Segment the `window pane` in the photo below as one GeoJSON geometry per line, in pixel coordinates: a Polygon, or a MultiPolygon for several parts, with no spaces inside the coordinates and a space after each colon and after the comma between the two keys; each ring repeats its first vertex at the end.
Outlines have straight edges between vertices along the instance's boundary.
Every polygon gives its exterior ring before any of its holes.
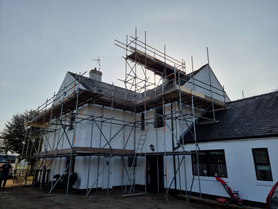
{"type": "Polygon", "coordinates": [[[16,157],[14,156],[8,156],[9,162],[11,163],[15,163],[16,159],[16,157]]]}
{"type": "Polygon", "coordinates": [[[156,110],[155,125],[155,128],[158,128],[163,127],[163,107],[161,106],[159,107],[158,107],[154,110],[156,110]]]}
{"type": "MultiPolygon", "coordinates": [[[[207,151],[202,151],[198,152],[199,160],[200,175],[203,176],[212,176],[227,177],[227,172],[226,168],[224,150],[209,150],[207,151]]],[[[196,163],[196,156],[195,152],[193,152],[192,159],[192,164],[193,174],[197,176],[196,163]]]]}
{"type": "Polygon", "coordinates": [[[16,159],[16,157],[15,156],[11,156],[1,155],[0,158],[0,163],[5,163],[7,158],[8,160],[9,158],[9,163],[15,163],[16,159]]]}
{"type": "Polygon", "coordinates": [[[257,179],[257,180],[272,181],[272,174],[270,165],[268,156],[268,152],[267,148],[260,148],[256,149],[252,149],[254,160],[255,168],[257,179]]]}
{"type": "MultiPolygon", "coordinates": [[[[199,168],[200,176],[208,176],[208,174],[207,165],[205,164],[199,164],[199,168]]],[[[193,167],[193,173],[194,175],[198,175],[198,170],[197,172],[196,164],[194,164],[193,167]]]]}
{"type": "Polygon", "coordinates": [[[268,164],[268,157],[266,151],[267,150],[257,150],[253,153],[255,154],[255,159],[257,164],[266,164],[264,163],[268,164]]]}
{"type": "Polygon", "coordinates": [[[145,113],[141,113],[141,130],[144,130],[145,128],[145,113]]]}
{"type": "Polygon", "coordinates": [[[258,180],[272,180],[272,177],[270,169],[268,170],[257,170],[257,176],[258,180]]]}
{"type": "Polygon", "coordinates": [[[200,163],[206,163],[207,159],[206,161],[206,156],[205,152],[198,152],[199,162],[200,163]]]}
{"type": "Polygon", "coordinates": [[[217,164],[210,164],[210,176],[218,176],[218,168],[217,164]]]}
{"type": "Polygon", "coordinates": [[[270,166],[268,165],[257,165],[257,170],[270,170],[270,166]]]}
{"type": "Polygon", "coordinates": [[[222,151],[211,151],[213,152],[209,152],[209,158],[211,163],[224,163],[225,161],[224,152],[222,151]]]}
{"type": "Polygon", "coordinates": [[[208,171],[207,166],[206,164],[199,164],[200,170],[200,175],[203,176],[207,176],[208,175],[208,171]]]}
{"type": "Polygon", "coordinates": [[[5,159],[6,161],[5,157],[6,156],[0,156],[0,163],[5,163],[5,159]]]}
{"type": "Polygon", "coordinates": [[[226,169],[226,165],[224,164],[211,164],[210,167],[211,174],[210,176],[226,177],[227,177],[226,169]]]}

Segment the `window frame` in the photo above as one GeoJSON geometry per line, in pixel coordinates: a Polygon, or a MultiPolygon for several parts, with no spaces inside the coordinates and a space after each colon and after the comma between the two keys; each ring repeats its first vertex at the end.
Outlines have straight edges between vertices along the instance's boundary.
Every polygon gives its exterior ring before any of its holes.
{"type": "Polygon", "coordinates": [[[156,107],[155,110],[155,128],[160,128],[164,126],[164,110],[163,106],[158,106],[160,107],[156,107]]]}
{"type": "MultiPolygon", "coordinates": [[[[218,149],[214,150],[204,150],[198,151],[199,158],[199,162],[200,176],[209,177],[214,177],[217,175],[214,175],[218,169],[223,170],[223,174],[219,175],[219,172],[216,173],[218,174],[217,176],[225,178],[228,178],[227,166],[226,162],[225,151],[224,149],[218,149]],[[222,152],[221,156],[223,156],[219,159],[223,162],[217,162],[213,161],[212,156],[214,156],[209,153],[213,153],[214,152],[222,152]],[[200,159],[200,155],[201,153],[205,153],[202,155],[204,156],[203,159],[200,159]],[[205,172],[206,169],[206,174],[204,174],[205,172]],[[213,166],[214,168],[214,169],[212,168],[213,166]]],[[[194,173],[196,166],[196,152],[195,150],[191,152],[194,153],[191,155],[192,171],[192,175],[194,175],[195,171],[194,173]]],[[[197,172],[195,175],[198,175],[197,172]]],[[[213,155],[216,156],[218,155],[213,155]]]]}
{"type": "Polygon", "coordinates": [[[4,163],[5,165],[6,160],[9,160],[10,164],[14,164],[16,161],[16,156],[12,155],[5,154],[1,154],[0,157],[0,163],[4,163]]]}
{"type": "Polygon", "coordinates": [[[252,148],[252,152],[254,165],[255,168],[256,178],[258,181],[273,181],[273,177],[272,173],[271,166],[269,158],[268,148],[252,148]],[[266,166],[265,165],[269,166],[270,175],[270,179],[259,179],[259,173],[257,167],[257,166],[261,166],[260,165],[266,166]],[[256,159],[255,152],[256,151],[266,151],[267,163],[258,163],[256,159]]]}
{"type": "Polygon", "coordinates": [[[145,129],[145,114],[143,111],[141,114],[141,131],[144,131],[145,129]]]}
{"type": "Polygon", "coordinates": [[[74,124],[76,119],[76,115],[74,111],[72,111],[70,115],[70,119],[69,124],[68,131],[70,131],[74,129],[74,124]]]}
{"type": "Polygon", "coordinates": [[[128,157],[127,167],[132,168],[130,167],[137,167],[137,157],[135,157],[135,160],[134,157],[128,157]],[[134,165],[132,166],[133,161],[134,159],[134,165]]]}

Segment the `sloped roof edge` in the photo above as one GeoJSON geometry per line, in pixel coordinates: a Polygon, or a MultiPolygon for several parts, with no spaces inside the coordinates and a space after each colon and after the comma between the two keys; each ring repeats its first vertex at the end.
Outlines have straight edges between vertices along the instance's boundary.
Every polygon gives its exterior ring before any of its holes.
{"type": "MultiPolygon", "coordinates": [[[[226,110],[215,112],[216,120],[220,120],[218,123],[208,124],[196,124],[197,140],[198,142],[219,141],[224,140],[252,138],[256,138],[278,136],[278,91],[238,100],[227,103],[227,107],[231,108],[226,110]]],[[[185,143],[192,142],[193,138],[191,134],[187,133],[183,138],[185,143]]],[[[211,113],[207,113],[203,116],[211,118],[211,113]]]]}

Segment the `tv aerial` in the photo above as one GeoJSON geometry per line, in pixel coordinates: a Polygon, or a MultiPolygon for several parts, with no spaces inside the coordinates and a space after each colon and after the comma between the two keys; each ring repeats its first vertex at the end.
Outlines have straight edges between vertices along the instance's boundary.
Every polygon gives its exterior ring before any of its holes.
{"type": "Polygon", "coordinates": [[[98,64],[98,69],[100,72],[100,58],[99,57],[96,59],[92,59],[92,61],[96,61],[98,64]]]}

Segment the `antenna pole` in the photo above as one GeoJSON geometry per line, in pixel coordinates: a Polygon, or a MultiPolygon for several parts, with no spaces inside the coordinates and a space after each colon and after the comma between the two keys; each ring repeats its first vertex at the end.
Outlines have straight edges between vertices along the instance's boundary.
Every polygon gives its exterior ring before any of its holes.
{"type": "Polygon", "coordinates": [[[209,52],[208,47],[206,47],[207,55],[208,66],[209,64],[210,66],[209,57],[209,52]]]}
{"type": "Polygon", "coordinates": [[[96,59],[92,59],[92,61],[97,61],[98,65],[98,69],[100,72],[100,58],[99,57],[96,59]]]}

